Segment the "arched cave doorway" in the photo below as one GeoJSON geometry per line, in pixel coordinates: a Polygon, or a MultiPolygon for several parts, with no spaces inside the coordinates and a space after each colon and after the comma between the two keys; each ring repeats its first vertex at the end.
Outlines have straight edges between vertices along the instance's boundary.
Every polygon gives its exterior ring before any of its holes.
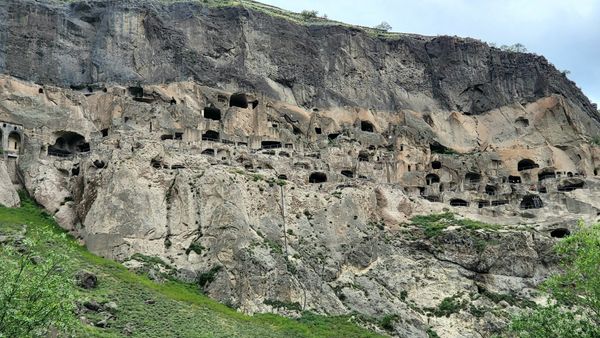
{"type": "Polygon", "coordinates": [[[465,207],[469,206],[469,203],[466,201],[462,199],[454,198],[455,199],[451,199],[449,204],[451,205],[449,206],[460,207],[465,207]]]}
{"type": "Polygon", "coordinates": [[[426,180],[426,184],[429,185],[440,182],[440,179],[438,175],[431,173],[432,174],[428,174],[425,178],[426,180]]]}
{"type": "Polygon", "coordinates": [[[518,162],[518,171],[528,170],[532,169],[537,168],[540,166],[533,161],[534,160],[528,159],[522,159],[522,160],[518,162]]]}

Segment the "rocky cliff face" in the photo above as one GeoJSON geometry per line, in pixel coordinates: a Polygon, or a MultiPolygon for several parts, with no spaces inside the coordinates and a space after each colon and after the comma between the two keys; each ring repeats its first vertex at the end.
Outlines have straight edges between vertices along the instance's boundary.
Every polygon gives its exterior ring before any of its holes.
{"type": "Polygon", "coordinates": [[[328,24],[303,25],[248,7],[218,7],[192,3],[76,1],[69,5],[11,0],[0,4],[0,115],[4,161],[0,163],[0,188],[0,203],[18,204],[13,184],[21,185],[61,223],[95,252],[141,269],[146,255],[160,257],[166,265],[149,270],[154,277],[169,271],[188,281],[198,280],[209,295],[248,312],[312,310],[332,314],[355,312],[369,316],[399,315],[393,324],[395,336],[426,337],[428,328],[445,337],[486,337],[498,332],[517,308],[539,298],[534,288],[554,267],[551,243],[573,230],[578,219],[595,222],[599,209],[600,148],[589,140],[599,131],[598,115],[578,89],[540,56],[500,51],[470,39],[405,35],[382,37],[360,29],[328,24]],[[449,212],[432,221],[414,216],[449,212]],[[464,216],[494,225],[463,220],[464,216]]]}

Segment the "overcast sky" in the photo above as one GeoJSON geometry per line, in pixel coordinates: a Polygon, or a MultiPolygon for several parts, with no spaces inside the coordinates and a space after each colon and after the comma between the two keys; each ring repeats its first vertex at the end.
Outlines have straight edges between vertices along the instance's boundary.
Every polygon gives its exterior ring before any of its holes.
{"type": "Polygon", "coordinates": [[[560,70],[570,70],[569,77],[579,85],[592,102],[600,103],[600,0],[261,0],[266,3],[297,12],[304,9],[317,10],[320,15],[325,14],[331,19],[366,26],[374,26],[384,21],[388,22],[395,32],[407,32],[428,35],[453,35],[474,37],[498,45],[520,43],[524,44],[528,50],[543,55],[560,70]]]}

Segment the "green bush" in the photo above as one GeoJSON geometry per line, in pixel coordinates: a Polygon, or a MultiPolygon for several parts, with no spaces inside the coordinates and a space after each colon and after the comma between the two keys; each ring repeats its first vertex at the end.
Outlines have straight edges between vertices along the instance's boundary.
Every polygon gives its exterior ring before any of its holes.
{"type": "Polygon", "coordinates": [[[426,237],[430,238],[435,237],[441,234],[443,230],[450,226],[458,226],[470,230],[496,230],[500,228],[500,226],[496,224],[490,224],[465,218],[461,219],[456,218],[455,214],[448,212],[443,213],[426,215],[421,215],[410,218],[413,224],[423,227],[426,237]]]}
{"type": "Polygon", "coordinates": [[[316,19],[318,15],[318,11],[312,10],[302,10],[300,14],[303,19],[306,20],[311,20],[316,19]]]}
{"type": "Polygon", "coordinates": [[[18,337],[47,336],[50,326],[65,333],[75,324],[72,314],[74,308],[73,285],[62,264],[67,261],[65,256],[53,253],[40,254],[35,251],[37,244],[31,240],[25,240],[15,248],[9,245],[0,246],[0,337],[18,337]]]}
{"type": "Polygon", "coordinates": [[[218,265],[214,266],[210,270],[200,274],[197,278],[197,284],[203,289],[213,282],[216,277],[217,273],[222,269],[222,266],[218,265]]]}
{"type": "Polygon", "coordinates": [[[579,231],[558,243],[555,249],[561,258],[561,272],[551,277],[543,284],[542,289],[550,295],[552,305],[537,308],[532,311],[522,313],[514,318],[510,326],[509,334],[514,337],[600,337],[600,223],[587,227],[580,223],[579,231]]]}

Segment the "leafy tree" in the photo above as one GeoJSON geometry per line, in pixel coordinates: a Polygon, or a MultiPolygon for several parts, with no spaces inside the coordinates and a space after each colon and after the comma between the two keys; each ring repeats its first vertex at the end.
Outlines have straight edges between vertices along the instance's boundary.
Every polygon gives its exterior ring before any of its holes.
{"type": "Polygon", "coordinates": [[[600,337],[600,224],[587,227],[580,223],[579,231],[573,235],[561,241],[556,247],[556,251],[561,257],[561,264],[562,272],[548,279],[543,285],[543,290],[548,292],[554,305],[538,308],[531,313],[523,314],[513,319],[510,328],[511,334],[520,337],[600,337]]]}
{"type": "Polygon", "coordinates": [[[509,45],[503,45],[499,47],[501,50],[511,52],[515,52],[524,53],[528,52],[527,48],[522,44],[520,43],[515,43],[517,44],[509,45]]]}
{"type": "Polygon", "coordinates": [[[319,11],[313,10],[303,10],[300,14],[304,20],[311,20],[317,18],[318,12],[319,11]]]}
{"type": "Polygon", "coordinates": [[[68,331],[74,322],[73,308],[72,283],[60,263],[66,261],[64,256],[46,252],[42,257],[38,256],[30,249],[36,246],[32,241],[24,240],[16,248],[9,245],[0,246],[0,310],[0,337],[30,337],[46,335],[52,329],[63,332],[68,331]]]}
{"type": "Polygon", "coordinates": [[[392,28],[392,26],[390,24],[385,21],[384,21],[377,25],[373,28],[380,30],[386,31],[390,31],[392,28]]]}

